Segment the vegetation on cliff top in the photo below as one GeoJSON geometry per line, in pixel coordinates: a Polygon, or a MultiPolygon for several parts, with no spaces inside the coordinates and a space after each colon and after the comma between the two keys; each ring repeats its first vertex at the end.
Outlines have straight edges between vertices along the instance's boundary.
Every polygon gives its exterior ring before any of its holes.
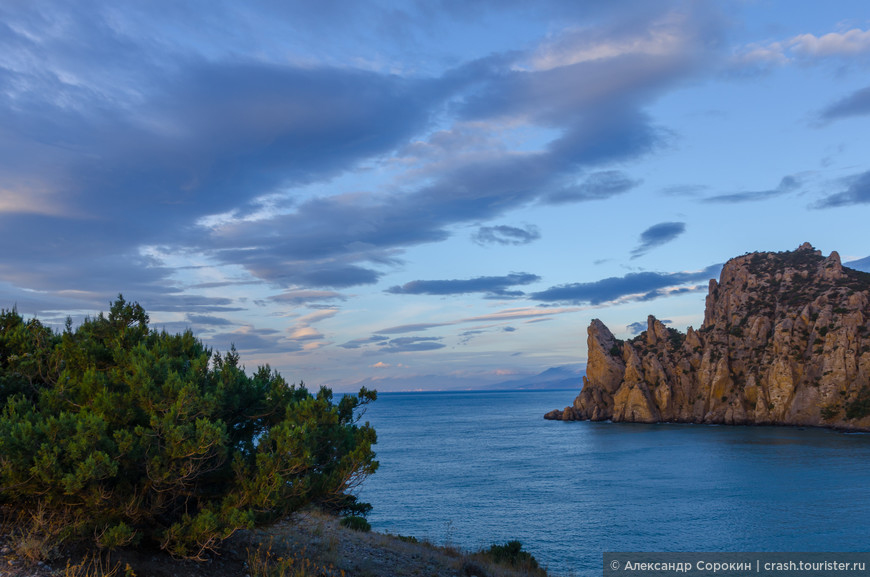
{"type": "Polygon", "coordinates": [[[353,513],[367,512],[347,491],[377,468],[372,447],[377,437],[369,423],[361,424],[354,411],[377,396],[364,389],[335,403],[331,391],[323,387],[314,395],[303,386],[290,386],[266,365],[248,377],[234,349],[224,355],[213,353],[189,332],[173,335],[149,329],[146,311],[120,296],[107,314],[87,319],[73,331],[70,320],[62,333],[54,332],[35,319],[25,320],[15,311],[0,310],[0,507],[6,523],[14,526],[44,553],[64,542],[92,542],[103,549],[147,542],[180,557],[200,557],[237,531],[271,523],[312,502],[353,513]]]}

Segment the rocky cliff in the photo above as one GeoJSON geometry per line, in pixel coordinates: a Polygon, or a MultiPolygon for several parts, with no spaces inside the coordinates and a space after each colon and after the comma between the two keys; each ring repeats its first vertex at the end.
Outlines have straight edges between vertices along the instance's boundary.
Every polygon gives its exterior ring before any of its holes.
{"type": "Polygon", "coordinates": [[[583,388],[570,407],[549,412],[544,418],[560,420],[595,420],[737,424],[772,424],[833,427],[870,431],[870,274],[843,267],[836,251],[826,258],[806,242],[794,252],[749,254],[730,260],[723,268],[719,282],[710,280],[703,325],[684,334],[649,316],[647,330],[628,342],[617,339],[600,320],[593,320],[588,329],[588,362],[583,388]]]}

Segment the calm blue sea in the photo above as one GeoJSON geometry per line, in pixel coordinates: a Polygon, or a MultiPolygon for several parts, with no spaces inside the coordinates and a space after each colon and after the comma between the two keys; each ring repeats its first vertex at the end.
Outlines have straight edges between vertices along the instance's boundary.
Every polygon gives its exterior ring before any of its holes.
{"type": "Polygon", "coordinates": [[[538,392],[382,393],[364,416],[377,430],[379,471],[364,482],[359,497],[375,506],[369,517],[374,529],[474,549],[517,539],[556,575],[601,575],[603,551],[870,551],[870,435],[795,428],[624,424],[544,421],[544,412],[569,405],[577,391],[538,392]]]}

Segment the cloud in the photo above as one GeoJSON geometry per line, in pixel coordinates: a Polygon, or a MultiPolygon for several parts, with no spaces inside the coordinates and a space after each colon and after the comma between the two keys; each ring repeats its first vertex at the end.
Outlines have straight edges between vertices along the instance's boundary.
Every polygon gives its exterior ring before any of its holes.
{"type": "Polygon", "coordinates": [[[548,320],[554,316],[560,314],[575,312],[580,309],[572,308],[548,308],[544,309],[527,307],[525,308],[509,309],[490,314],[463,318],[437,323],[422,323],[401,325],[378,330],[377,334],[397,334],[421,331],[439,327],[475,322],[487,322],[524,319],[548,320]]]}
{"type": "Polygon", "coordinates": [[[463,346],[468,344],[473,338],[488,331],[483,330],[468,330],[470,331],[465,331],[459,334],[459,340],[457,341],[457,345],[463,346]]]}
{"type": "MultiPolygon", "coordinates": [[[[646,111],[657,98],[707,66],[720,25],[706,10],[664,5],[631,14],[585,2],[583,10],[549,3],[545,13],[578,16],[593,10],[603,18],[592,27],[560,26],[541,46],[513,51],[504,40],[478,60],[445,59],[438,65],[349,61],[336,56],[353,53],[384,22],[402,12],[422,22],[426,13],[452,24],[444,14],[415,6],[399,9],[273,7],[258,9],[227,2],[201,3],[210,25],[192,25],[178,17],[178,29],[167,29],[163,12],[178,10],[172,3],[102,10],[100,3],[82,8],[51,1],[2,8],[0,84],[0,245],[16,247],[0,254],[0,276],[15,287],[41,291],[46,300],[83,307],[106,302],[119,290],[142,301],[151,311],[219,314],[238,307],[234,299],[185,293],[217,287],[215,283],[185,285],[172,257],[243,270],[256,282],[288,291],[271,301],[295,306],[341,300],[339,289],[374,284],[399,265],[408,248],[446,240],[459,225],[479,225],[536,203],[578,202],[612,197],[638,184],[611,167],[656,151],[668,138],[646,111]],[[349,31],[311,49],[302,38],[322,38],[324,14],[335,29],[349,31]],[[393,169],[405,153],[424,163],[416,172],[393,169]],[[374,168],[395,170],[384,183],[363,178],[374,168]],[[505,134],[533,134],[516,146],[505,134]],[[144,254],[144,247],[159,247],[166,259],[144,254]],[[267,211],[264,198],[277,198],[267,211]],[[58,288],[74,291],[61,298],[58,288]],[[318,59],[316,49],[331,55],[318,59]]],[[[526,243],[536,239],[536,228],[490,226],[480,230],[480,242],[526,243]]],[[[479,23],[495,8],[459,8],[457,14],[478,13],[479,23]]],[[[506,286],[486,295],[520,295],[506,286]]]]}
{"type": "Polygon", "coordinates": [[[325,309],[316,311],[300,317],[296,321],[293,326],[287,329],[288,335],[288,339],[292,341],[318,341],[324,339],[324,335],[311,325],[330,318],[334,316],[339,312],[338,309],[325,309]]]}
{"type": "MultiPolygon", "coordinates": [[[[429,118],[452,89],[449,82],[376,73],[344,66],[316,65],[240,57],[199,59],[184,42],[141,34],[138,26],[122,26],[133,10],[74,10],[57,3],[52,10],[20,7],[4,11],[5,31],[14,31],[3,40],[4,63],[0,68],[0,176],[0,244],[15,243],[20,249],[0,256],[0,270],[21,271],[8,278],[20,286],[46,290],[59,285],[84,291],[142,278],[154,288],[169,285],[170,270],[145,262],[137,252],[142,245],[197,246],[201,238],[190,225],[205,216],[230,211],[247,212],[259,196],[330,178],[355,167],[361,161],[390,151],[427,126],[429,118]],[[103,278],[102,270],[112,270],[111,279],[103,278]]],[[[374,282],[378,275],[347,262],[344,267],[304,267],[310,285],[344,286],[374,282]]],[[[224,17],[224,6],[208,10],[212,18],[224,17]]]]}
{"type": "Polygon", "coordinates": [[[847,186],[845,190],[828,196],[822,199],[813,205],[814,208],[828,208],[870,203],[870,171],[866,171],[846,179],[847,186]]]}
{"type": "Polygon", "coordinates": [[[712,278],[717,278],[723,265],[715,264],[700,271],[669,273],[649,272],[629,273],[622,277],[611,277],[592,282],[559,285],[543,291],[531,294],[530,297],[539,301],[565,303],[577,305],[584,304],[598,305],[617,301],[648,300],[672,294],[696,290],[705,290],[707,281],[712,278]],[[683,286],[691,283],[705,283],[701,286],[683,286]]]}
{"type": "Polygon", "coordinates": [[[373,343],[382,343],[389,340],[389,337],[378,335],[374,335],[367,338],[361,338],[352,340],[338,346],[347,349],[358,349],[373,343]]]}
{"type": "MultiPolygon", "coordinates": [[[[386,268],[397,265],[404,250],[413,246],[446,240],[455,225],[490,220],[536,202],[573,202],[610,197],[638,184],[620,173],[611,171],[594,173],[578,186],[575,175],[615,162],[632,159],[653,152],[666,137],[643,110],[647,102],[700,67],[708,53],[704,26],[689,26],[685,19],[664,24],[680,39],[680,51],[647,53],[640,49],[545,70],[522,70],[516,66],[525,55],[507,52],[457,66],[425,85],[449,97],[453,121],[467,132],[469,127],[520,126],[549,130],[555,136],[536,150],[488,149],[468,156],[463,149],[430,166],[416,185],[402,181],[402,194],[363,192],[344,193],[304,200],[285,213],[251,222],[235,220],[212,227],[192,248],[206,252],[220,262],[244,266],[253,276],[285,287],[338,288],[377,283],[386,268]]],[[[635,22],[597,33],[614,33],[625,39],[649,36],[648,28],[635,22]]],[[[425,101],[434,111],[446,97],[425,101]]]]}
{"type": "Polygon", "coordinates": [[[566,187],[552,193],[545,198],[548,203],[556,204],[592,200],[600,200],[624,193],[639,185],[641,181],[632,179],[620,171],[612,170],[597,172],[589,175],[583,183],[579,185],[566,187]]]}
{"type": "Polygon", "coordinates": [[[378,349],[378,353],[391,353],[418,352],[441,349],[447,345],[440,343],[441,337],[399,337],[401,338],[392,339],[378,349]]]}
{"type": "Polygon", "coordinates": [[[511,286],[531,284],[540,280],[539,276],[528,273],[510,273],[509,275],[497,277],[479,277],[461,280],[420,280],[408,282],[401,286],[394,286],[385,291],[392,294],[405,294],[448,295],[465,294],[479,292],[501,297],[514,297],[523,295],[523,291],[507,290],[511,286]]]}
{"type": "Polygon", "coordinates": [[[870,31],[856,28],[843,32],[833,32],[818,36],[811,34],[796,35],[786,40],[766,43],[753,43],[738,49],[732,58],[731,66],[736,69],[754,69],[759,70],[773,66],[779,66],[789,64],[795,61],[809,63],[835,58],[839,59],[861,57],[870,53],[870,31]]]}
{"type": "Polygon", "coordinates": [[[208,315],[199,315],[187,314],[187,320],[191,323],[199,325],[218,326],[225,326],[234,324],[233,322],[225,318],[208,315]]]}
{"type": "Polygon", "coordinates": [[[449,322],[445,323],[416,323],[396,326],[378,330],[377,333],[380,335],[395,334],[399,334],[411,332],[417,332],[439,327],[443,326],[447,326],[454,323],[449,322]]]}
{"type": "Polygon", "coordinates": [[[521,228],[504,225],[490,226],[480,227],[476,233],[472,236],[472,240],[476,243],[482,245],[492,244],[505,245],[512,245],[516,246],[521,245],[528,244],[540,238],[540,233],[537,227],[533,225],[527,225],[521,228]]]}
{"type": "Polygon", "coordinates": [[[855,28],[841,33],[830,33],[820,36],[809,34],[798,35],[789,40],[788,45],[789,49],[799,56],[810,58],[819,58],[837,56],[849,56],[870,53],[870,30],[863,30],[855,28]]]}
{"type": "Polygon", "coordinates": [[[636,248],[631,251],[632,259],[638,258],[653,249],[669,242],[675,239],[685,232],[685,223],[681,222],[664,222],[651,226],[640,234],[640,243],[636,248]]]}
{"type": "Polygon", "coordinates": [[[256,351],[257,353],[296,352],[302,350],[302,346],[286,339],[277,329],[260,329],[247,325],[228,332],[214,334],[204,340],[210,345],[224,351],[229,350],[232,344],[241,352],[256,351]]]}
{"type": "Polygon", "coordinates": [[[297,306],[309,304],[313,302],[318,302],[332,300],[346,300],[345,296],[339,293],[333,291],[315,290],[301,290],[292,290],[268,297],[270,301],[297,306]]]}
{"type": "Polygon", "coordinates": [[[854,116],[862,116],[870,114],[870,86],[854,92],[848,96],[841,99],[822,110],[819,117],[824,121],[831,121],[854,116]]]}
{"type": "Polygon", "coordinates": [[[760,201],[790,193],[799,189],[802,183],[799,177],[795,175],[788,175],[783,177],[777,187],[773,189],[758,191],[748,191],[711,196],[701,199],[705,203],[736,203],[760,201]]]}
{"type": "Polygon", "coordinates": [[[683,185],[675,185],[666,187],[661,190],[662,194],[670,196],[677,196],[694,197],[699,195],[709,188],[707,185],[699,185],[685,184],[683,185]]]}

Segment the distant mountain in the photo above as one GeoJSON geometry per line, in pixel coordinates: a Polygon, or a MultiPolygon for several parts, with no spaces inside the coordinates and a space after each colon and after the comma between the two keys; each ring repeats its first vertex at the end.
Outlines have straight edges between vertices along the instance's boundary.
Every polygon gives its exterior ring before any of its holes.
{"type": "Polygon", "coordinates": [[[865,272],[870,272],[870,256],[861,259],[850,261],[842,264],[844,266],[857,270],[865,272]]]}
{"type": "Polygon", "coordinates": [[[491,377],[485,380],[480,377],[471,377],[451,375],[418,375],[403,377],[366,378],[340,387],[333,386],[334,390],[352,392],[364,387],[382,392],[460,391],[480,390],[484,391],[497,390],[535,390],[558,389],[579,389],[584,372],[582,363],[550,368],[538,374],[493,383],[491,377]]]}
{"type": "Polygon", "coordinates": [[[485,390],[533,390],[556,389],[579,389],[582,383],[583,370],[580,365],[567,365],[556,367],[552,367],[538,374],[526,377],[504,381],[480,387],[485,390]]]}

